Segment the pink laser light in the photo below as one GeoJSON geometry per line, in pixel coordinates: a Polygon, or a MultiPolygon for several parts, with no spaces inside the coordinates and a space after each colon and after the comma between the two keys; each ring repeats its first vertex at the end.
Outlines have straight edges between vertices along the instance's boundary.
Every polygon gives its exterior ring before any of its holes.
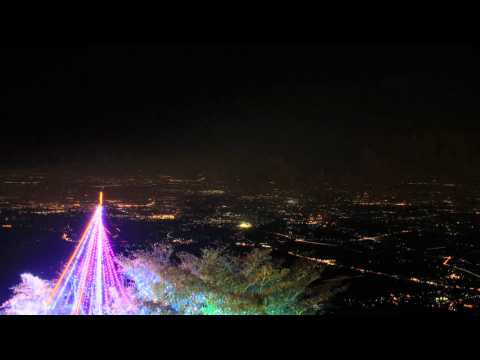
{"type": "Polygon", "coordinates": [[[68,261],[55,286],[48,302],[50,312],[56,314],[95,315],[110,314],[115,304],[129,305],[129,299],[123,285],[123,280],[119,274],[115,265],[115,257],[110,245],[103,222],[103,192],[99,193],[99,203],[78,244],[68,261]]]}

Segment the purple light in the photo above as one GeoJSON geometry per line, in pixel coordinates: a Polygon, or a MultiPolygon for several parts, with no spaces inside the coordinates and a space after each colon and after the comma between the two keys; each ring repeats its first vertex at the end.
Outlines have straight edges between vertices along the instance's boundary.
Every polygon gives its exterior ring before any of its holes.
{"type": "Polygon", "coordinates": [[[48,303],[49,311],[56,314],[95,315],[108,314],[112,312],[113,307],[123,306],[128,307],[130,302],[123,285],[123,280],[118,272],[114,261],[115,257],[110,245],[103,222],[103,197],[101,194],[100,201],[76,248],[69,259],[53,290],[48,303]]]}

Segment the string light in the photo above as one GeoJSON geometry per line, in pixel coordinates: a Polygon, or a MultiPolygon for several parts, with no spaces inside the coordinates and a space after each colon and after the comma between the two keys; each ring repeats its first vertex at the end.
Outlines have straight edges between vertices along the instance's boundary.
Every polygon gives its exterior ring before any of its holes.
{"type": "Polygon", "coordinates": [[[99,315],[111,313],[112,309],[120,304],[127,308],[130,301],[123,285],[123,280],[116,267],[114,254],[111,248],[105,229],[103,221],[103,192],[99,193],[99,203],[81,238],[54,287],[47,303],[50,314],[99,315]]]}

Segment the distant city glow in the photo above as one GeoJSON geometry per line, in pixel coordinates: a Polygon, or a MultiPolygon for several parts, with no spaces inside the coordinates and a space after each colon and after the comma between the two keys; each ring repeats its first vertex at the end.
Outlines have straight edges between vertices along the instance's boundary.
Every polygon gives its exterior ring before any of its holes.
{"type": "Polygon", "coordinates": [[[242,222],[237,226],[241,229],[248,229],[252,228],[252,224],[248,222],[242,222]]]}
{"type": "Polygon", "coordinates": [[[175,215],[173,214],[155,214],[150,216],[150,218],[153,220],[175,220],[175,215]]]}
{"type": "MultiPolygon", "coordinates": [[[[477,257],[480,207],[476,202],[465,210],[464,199],[480,200],[480,189],[463,187],[466,192],[457,197],[455,188],[463,186],[438,182],[410,182],[385,190],[365,187],[365,191],[345,185],[326,182],[308,196],[301,192],[267,186],[256,194],[239,192],[233,197],[227,182],[152,175],[125,176],[108,179],[101,176],[80,176],[61,191],[54,186],[50,192],[34,190],[49,188],[52,174],[6,173],[0,174],[0,183],[5,191],[0,192],[0,236],[5,248],[12,250],[12,261],[4,261],[2,269],[5,274],[23,274],[8,280],[15,287],[0,289],[7,302],[0,304],[0,314],[71,314],[83,286],[84,302],[92,301],[92,308],[102,308],[102,314],[124,313],[125,307],[118,305],[113,312],[108,305],[95,305],[96,298],[105,303],[106,283],[95,275],[109,271],[104,256],[96,253],[104,251],[96,241],[111,241],[112,249],[126,249],[125,254],[132,255],[131,249],[140,249],[147,254],[151,245],[168,244],[175,252],[188,254],[206,247],[227,246],[244,254],[254,249],[273,249],[275,257],[297,261],[289,256],[321,265],[335,268],[334,273],[355,283],[364,277],[373,278],[375,288],[358,297],[356,291],[341,300],[343,306],[361,310],[387,305],[401,308],[406,305],[421,308],[479,312],[480,306],[480,267],[477,257]],[[108,240],[89,233],[73,257],[62,255],[62,248],[68,247],[73,252],[82,239],[77,223],[87,212],[91,218],[98,205],[103,206],[103,219],[106,228],[106,211],[114,226],[107,230],[108,240]],[[40,261],[15,261],[14,256],[21,256],[26,246],[41,254],[52,254],[40,261]],[[84,280],[82,266],[90,267],[84,280]],[[387,289],[383,284],[399,284],[387,289]],[[70,271],[62,272],[68,264],[70,271]],[[42,273],[36,274],[42,264],[42,273]],[[92,197],[91,188],[97,189],[92,197]]],[[[184,299],[162,281],[150,289],[160,300],[138,296],[151,285],[135,267],[126,268],[123,256],[112,260],[131,302],[134,314],[161,313],[184,313],[183,309],[176,311],[171,304],[184,299]]],[[[111,302],[122,299],[112,289],[111,302]]],[[[96,228],[96,224],[84,223],[87,229],[96,228]]],[[[79,313],[89,313],[85,306],[79,313]]]]}

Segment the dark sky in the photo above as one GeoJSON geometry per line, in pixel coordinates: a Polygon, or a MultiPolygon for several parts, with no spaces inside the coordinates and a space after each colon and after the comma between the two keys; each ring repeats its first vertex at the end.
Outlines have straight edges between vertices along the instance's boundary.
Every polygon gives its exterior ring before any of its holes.
{"type": "Polygon", "coordinates": [[[137,169],[186,173],[205,172],[220,175],[244,175],[282,179],[327,177],[357,182],[397,180],[401,178],[433,176],[462,182],[476,179],[480,170],[479,114],[480,47],[469,44],[224,44],[103,44],[68,46],[10,46],[1,49],[0,158],[2,167],[56,166],[67,170],[79,167],[132,170],[137,169]]]}

